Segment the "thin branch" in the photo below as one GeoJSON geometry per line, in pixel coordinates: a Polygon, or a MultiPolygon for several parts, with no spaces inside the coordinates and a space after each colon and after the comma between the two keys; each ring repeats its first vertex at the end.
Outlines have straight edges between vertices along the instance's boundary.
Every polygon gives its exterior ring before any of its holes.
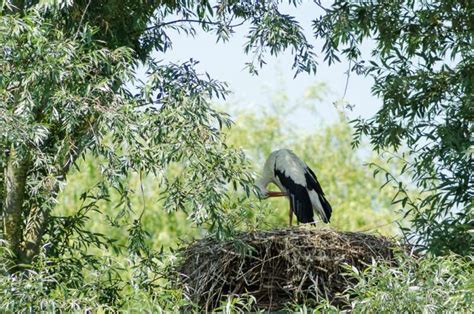
{"type": "Polygon", "coordinates": [[[320,0],[314,0],[314,2],[315,4],[326,12],[330,11],[329,10],[323,6],[321,5],[320,0]]]}
{"type": "Polygon", "coordinates": [[[347,73],[346,79],[344,91],[342,99],[345,99],[348,88],[349,81],[350,77],[351,69],[351,64],[352,60],[349,60],[348,71],[347,69],[346,75],[347,73]]]}
{"type": "Polygon", "coordinates": [[[81,17],[80,21],[78,25],[77,30],[74,37],[74,40],[76,40],[82,25],[83,21],[85,17],[85,15],[90,5],[92,0],[89,0],[87,4],[81,17]]]}
{"type": "MultiPolygon", "coordinates": [[[[170,22],[165,22],[146,28],[145,31],[147,31],[158,28],[178,23],[195,23],[213,25],[220,25],[224,23],[213,21],[207,21],[195,19],[177,19],[179,20],[168,21],[170,22]]],[[[243,25],[246,21],[247,20],[243,20],[242,22],[236,24],[230,25],[226,26],[232,28],[237,27],[243,25]]]]}
{"type": "Polygon", "coordinates": [[[140,223],[141,223],[143,215],[145,211],[146,207],[145,202],[145,198],[143,182],[143,173],[142,169],[140,169],[139,176],[140,183],[140,187],[142,199],[142,204],[143,206],[142,211],[138,219],[140,223]]]}
{"type": "Polygon", "coordinates": [[[361,229],[356,230],[356,232],[360,232],[365,233],[377,230],[377,229],[388,226],[392,224],[399,224],[402,219],[403,218],[397,218],[387,223],[381,224],[367,228],[361,229]]]}
{"type": "Polygon", "coordinates": [[[7,92],[11,92],[15,90],[20,88],[21,86],[22,88],[21,84],[19,84],[15,86],[7,86],[6,90],[7,92]]]}

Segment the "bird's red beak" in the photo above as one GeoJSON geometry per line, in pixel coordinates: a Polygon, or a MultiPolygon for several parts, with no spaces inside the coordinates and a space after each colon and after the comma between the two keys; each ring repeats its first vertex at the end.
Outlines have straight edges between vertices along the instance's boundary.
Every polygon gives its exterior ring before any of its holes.
{"type": "Polygon", "coordinates": [[[267,195],[267,197],[277,197],[286,196],[286,194],[282,192],[277,192],[269,191],[267,195]]]}

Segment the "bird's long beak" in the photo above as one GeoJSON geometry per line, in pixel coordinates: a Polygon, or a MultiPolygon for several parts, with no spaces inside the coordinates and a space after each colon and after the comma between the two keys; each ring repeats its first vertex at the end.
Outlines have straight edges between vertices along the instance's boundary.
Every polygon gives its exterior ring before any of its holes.
{"type": "Polygon", "coordinates": [[[281,192],[277,192],[269,191],[267,195],[267,197],[275,197],[288,196],[285,193],[281,192]]]}

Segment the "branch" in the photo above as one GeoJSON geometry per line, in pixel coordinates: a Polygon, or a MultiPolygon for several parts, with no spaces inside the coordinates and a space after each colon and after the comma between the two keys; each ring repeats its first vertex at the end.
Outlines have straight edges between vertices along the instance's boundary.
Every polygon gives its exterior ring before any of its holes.
{"type": "Polygon", "coordinates": [[[315,4],[326,12],[328,12],[328,9],[321,5],[320,0],[314,0],[314,2],[315,4]]]}
{"type": "MultiPolygon", "coordinates": [[[[195,23],[213,25],[221,25],[224,23],[213,21],[207,21],[195,19],[177,19],[179,20],[168,21],[170,22],[165,22],[146,28],[145,31],[147,31],[158,28],[178,23],[195,23]]],[[[227,27],[232,28],[237,27],[243,25],[246,21],[247,20],[243,20],[242,22],[236,24],[228,25],[227,26],[227,27]]]]}
{"type": "Polygon", "coordinates": [[[76,40],[81,28],[87,11],[90,5],[92,0],[89,0],[85,8],[78,25],[77,28],[77,30],[74,36],[74,40],[76,40]]]}
{"type": "Polygon", "coordinates": [[[345,99],[349,83],[350,76],[351,70],[351,64],[352,60],[349,60],[349,62],[348,69],[346,73],[347,75],[345,85],[343,96],[342,98],[345,99]]]}

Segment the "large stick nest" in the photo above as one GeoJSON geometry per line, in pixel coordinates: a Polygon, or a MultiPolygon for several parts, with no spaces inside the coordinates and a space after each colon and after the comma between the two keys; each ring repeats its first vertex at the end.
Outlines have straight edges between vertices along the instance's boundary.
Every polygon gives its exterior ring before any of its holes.
{"type": "Polygon", "coordinates": [[[184,291],[190,299],[204,309],[211,310],[229,295],[251,295],[256,299],[256,308],[273,310],[280,309],[290,302],[301,302],[305,300],[313,300],[317,302],[319,298],[328,298],[335,305],[344,306],[344,300],[337,296],[354,283],[345,265],[350,265],[362,271],[372,260],[393,262],[393,249],[398,246],[384,237],[355,232],[339,232],[332,230],[301,227],[287,229],[239,234],[234,240],[222,242],[209,237],[195,242],[182,251],[183,259],[178,269],[180,281],[184,291]]]}

